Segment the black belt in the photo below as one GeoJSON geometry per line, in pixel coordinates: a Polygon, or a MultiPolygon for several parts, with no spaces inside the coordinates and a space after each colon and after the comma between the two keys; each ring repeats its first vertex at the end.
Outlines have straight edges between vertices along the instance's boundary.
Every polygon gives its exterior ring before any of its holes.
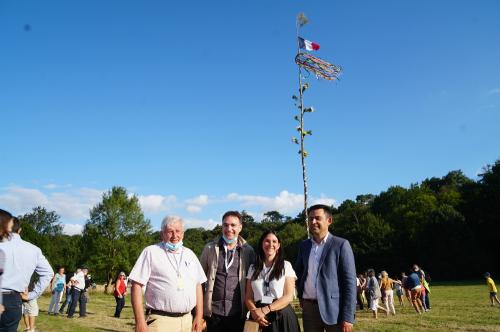
{"type": "Polygon", "coordinates": [[[167,312],[159,310],[151,309],[146,309],[146,315],[151,315],[151,314],[163,316],[174,317],[181,317],[189,313],[190,312],[182,313],[175,313],[167,312]]]}
{"type": "Polygon", "coordinates": [[[15,294],[19,294],[19,292],[12,290],[8,291],[2,291],[1,293],[4,295],[15,294]]]}
{"type": "Polygon", "coordinates": [[[319,302],[315,299],[302,299],[303,301],[312,303],[316,304],[319,302]]]}

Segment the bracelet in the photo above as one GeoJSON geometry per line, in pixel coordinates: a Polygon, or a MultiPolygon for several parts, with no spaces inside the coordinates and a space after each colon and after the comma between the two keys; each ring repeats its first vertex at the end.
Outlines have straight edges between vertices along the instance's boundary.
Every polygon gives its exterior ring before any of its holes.
{"type": "Polygon", "coordinates": [[[258,308],[256,307],[252,309],[250,309],[251,312],[254,311],[258,310],[258,308]]]}
{"type": "Polygon", "coordinates": [[[263,307],[260,308],[262,313],[265,315],[266,315],[264,311],[263,312],[263,307]]]}
{"type": "Polygon", "coordinates": [[[269,308],[269,312],[272,312],[272,309],[270,303],[267,307],[269,308]]]}

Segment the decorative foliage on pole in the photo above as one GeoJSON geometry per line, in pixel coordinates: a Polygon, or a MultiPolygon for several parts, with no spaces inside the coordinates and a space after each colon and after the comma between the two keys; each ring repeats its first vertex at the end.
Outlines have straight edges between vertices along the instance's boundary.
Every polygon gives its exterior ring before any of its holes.
{"type": "Polygon", "coordinates": [[[307,220],[308,194],[308,184],[306,162],[306,158],[309,154],[305,149],[305,140],[306,136],[312,135],[312,131],[304,128],[304,114],[314,112],[314,107],[304,107],[304,92],[309,88],[309,84],[302,81],[306,79],[302,74],[302,70],[315,74],[317,79],[322,78],[328,80],[337,80],[341,71],[340,67],[313,56],[306,52],[301,52],[301,48],[308,51],[314,51],[320,48],[319,44],[304,39],[299,36],[299,29],[310,22],[304,13],[299,13],[296,18],[297,52],[295,59],[298,69],[298,82],[299,84],[298,95],[293,95],[292,97],[299,112],[294,118],[298,123],[296,129],[300,138],[292,137],[292,142],[300,146],[299,153],[301,161],[303,185],[304,203],[304,220],[306,227],[308,239],[310,235],[307,220]]]}

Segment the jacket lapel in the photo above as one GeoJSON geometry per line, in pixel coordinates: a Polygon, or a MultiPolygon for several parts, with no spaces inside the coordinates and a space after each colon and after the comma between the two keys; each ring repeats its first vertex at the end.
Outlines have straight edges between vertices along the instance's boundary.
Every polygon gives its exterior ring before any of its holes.
{"type": "Polygon", "coordinates": [[[322,255],[321,255],[318,267],[318,271],[320,270],[322,266],[326,256],[330,249],[333,243],[333,235],[330,233],[328,233],[328,237],[326,242],[323,248],[322,255]]]}
{"type": "Polygon", "coordinates": [[[312,239],[309,240],[304,243],[304,253],[302,256],[303,263],[305,275],[307,275],[309,258],[312,246],[312,239]]]}

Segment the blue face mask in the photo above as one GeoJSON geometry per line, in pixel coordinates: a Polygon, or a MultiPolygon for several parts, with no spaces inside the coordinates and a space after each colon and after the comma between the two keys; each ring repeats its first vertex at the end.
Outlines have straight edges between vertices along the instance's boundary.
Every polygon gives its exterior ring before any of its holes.
{"type": "Polygon", "coordinates": [[[167,250],[172,251],[176,251],[182,247],[184,242],[180,241],[179,242],[174,244],[169,242],[164,242],[164,244],[167,250]]]}
{"type": "Polygon", "coordinates": [[[237,241],[237,238],[232,239],[228,239],[225,235],[222,235],[223,239],[224,240],[226,244],[231,244],[237,241]]]}

